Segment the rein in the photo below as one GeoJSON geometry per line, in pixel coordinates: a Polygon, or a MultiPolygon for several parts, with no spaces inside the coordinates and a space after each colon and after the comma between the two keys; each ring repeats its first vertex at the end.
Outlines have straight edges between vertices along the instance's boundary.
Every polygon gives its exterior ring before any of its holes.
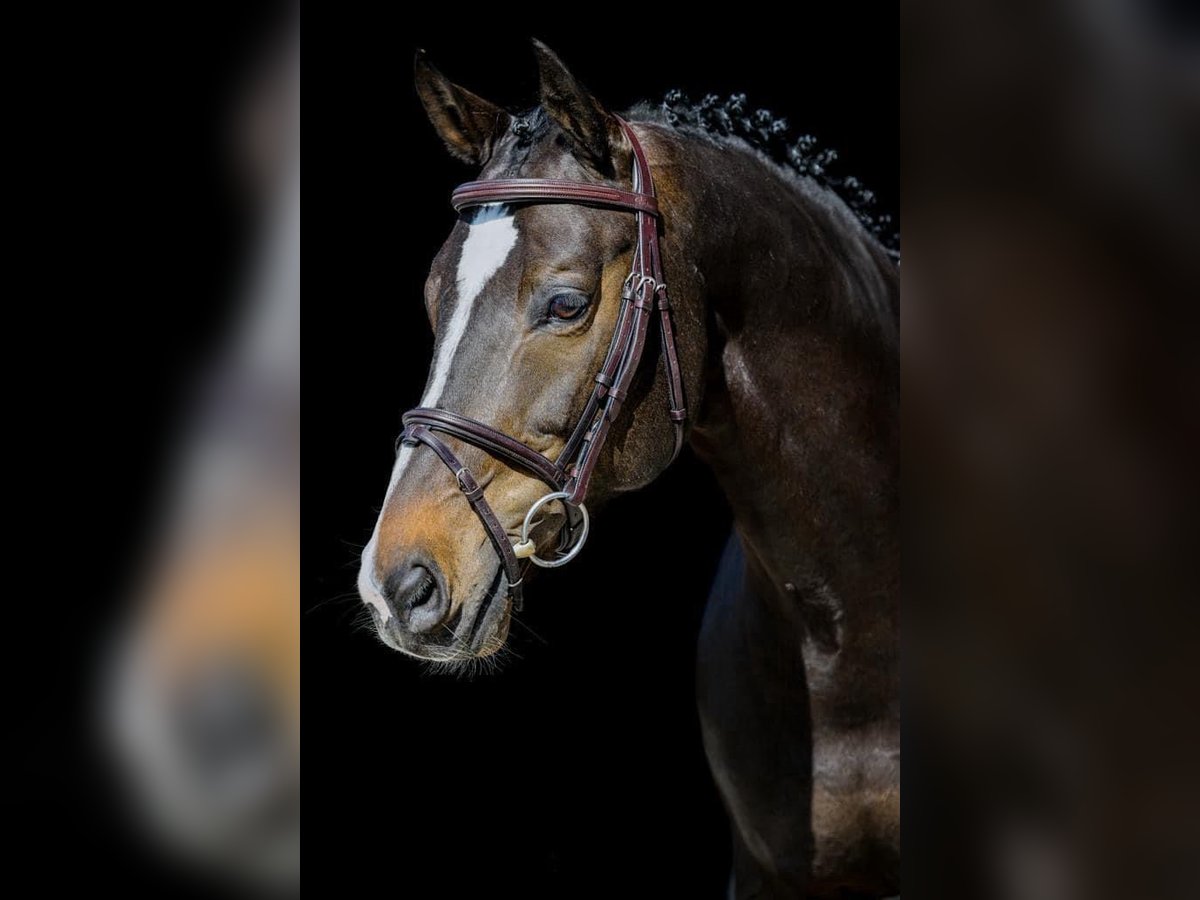
{"type": "Polygon", "coordinates": [[[589,520],[584,500],[590,480],[611,425],[619,413],[642,356],[649,324],[657,305],[670,406],[668,415],[674,427],[674,459],[681,449],[686,412],[667,289],[663,275],[658,229],[661,216],[648,163],[634,132],[624,120],[617,119],[633,150],[632,192],[594,183],[547,179],[501,179],[464,183],[454,190],[451,203],[457,211],[492,203],[544,204],[563,203],[630,212],[636,217],[637,241],[631,270],[624,282],[616,327],[594,388],[574,430],[557,459],[552,461],[518,440],[471,418],[444,409],[414,408],[403,415],[404,430],[399,441],[408,446],[423,444],[433,450],[455,477],[464,496],[478,516],[504,567],[509,597],[518,611],[523,605],[521,559],[546,568],[560,567],[575,558],[587,539],[589,520]],[[551,490],[532,505],[522,522],[520,541],[513,545],[473,475],[435,432],[461,440],[545,483],[551,490]],[[534,516],[542,505],[559,499],[568,512],[555,559],[540,559],[529,533],[534,516]]]}

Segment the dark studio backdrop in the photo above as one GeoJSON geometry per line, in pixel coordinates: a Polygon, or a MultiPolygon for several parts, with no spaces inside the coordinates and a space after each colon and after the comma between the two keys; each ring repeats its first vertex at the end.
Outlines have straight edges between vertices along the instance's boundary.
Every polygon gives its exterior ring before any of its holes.
{"type": "Polygon", "coordinates": [[[693,700],[694,645],[708,585],[729,528],[729,514],[710,476],[687,452],[652,488],[614,503],[597,520],[587,548],[573,565],[535,580],[510,641],[516,655],[500,672],[467,680],[427,673],[422,664],[384,648],[365,621],[354,587],[359,553],[371,530],[388,481],[401,412],[420,399],[433,345],[421,298],[428,266],[453,224],[449,190],[474,173],[445,154],[411,88],[412,56],[418,46],[453,80],[495,102],[523,107],[536,96],[536,69],[527,40],[532,33],[548,43],[601,100],[616,110],[680,87],[693,97],[745,91],[751,106],[767,107],[840,152],[842,170],[860,177],[895,213],[898,187],[897,26],[895,10],[874,5],[807,6],[795,28],[779,28],[756,16],[714,18],[680,33],[651,13],[647,38],[620,40],[621,16],[582,31],[534,18],[515,29],[466,20],[417,32],[390,21],[310,19],[306,41],[304,322],[303,617],[304,882],[309,891],[347,895],[378,884],[408,896],[466,896],[476,887],[504,896],[723,897],[729,862],[727,823],[706,767],[693,700]],[[653,541],[653,558],[637,551],[653,541]]]}

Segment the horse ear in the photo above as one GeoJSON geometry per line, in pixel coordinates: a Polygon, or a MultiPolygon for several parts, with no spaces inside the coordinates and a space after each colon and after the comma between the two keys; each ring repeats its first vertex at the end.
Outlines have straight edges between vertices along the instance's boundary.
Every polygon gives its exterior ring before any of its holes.
{"type": "Polygon", "coordinates": [[[533,44],[539,67],[541,105],[572,141],[577,155],[603,174],[609,174],[613,169],[613,151],[623,145],[624,138],[617,119],[606,111],[590,92],[577,81],[554,52],[535,38],[533,44]]]}
{"type": "Polygon", "coordinates": [[[484,164],[491,155],[494,140],[508,128],[510,117],[504,110],[451,82],[429,62],[424,50],[417,50],[414,66],[414,74],[417,93],[435,129],[453,155],[466,162],[478,165],[484,164]]]}

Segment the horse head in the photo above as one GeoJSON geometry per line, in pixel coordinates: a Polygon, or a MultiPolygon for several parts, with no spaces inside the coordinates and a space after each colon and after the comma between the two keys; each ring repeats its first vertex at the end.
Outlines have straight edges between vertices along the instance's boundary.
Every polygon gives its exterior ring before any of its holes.
{"type": "MultiPolygon", "coordinates": [[[[667,467],[679,450],[683,429],[682,394],[698,393],[699,365],[694,350],[704,346],[702,319],[694,310],[668,311],[664,286],[649,275],[649,240],[658,266],[657,221],[647,212],[585,200],[460,202],[461,215],[432,264],[423,297],[436,343],[416,426],[409,419],[376,528],[363,554],[358,586],[385,644],[414,655],[443,661],[491,654],[504,645],[519,582],[511,554],[544,562],[579,548],[582,493],[592,505],[650,482],[667,467]],[[672,354],[666,366],[638,365],[648,320],[660,320],[672,354]],[[690,353],[678,364],[669,331],[678,318],[690,353]],[[444,426],[448,414],[454,419],[433,441],[423,427],[444,426]],[[568,495],[538,505],[549,492],[568,495]],[[520,446],[506,453],[505,437],[520,446]]],[[[601,105],[544,45],[534,42],[540,70],[540,104],[525,113],[511,113],[450,82],[419,53],[416,62],[416,89],[432,123],[453,156],[480,168],[475,190],[534,179],[621,190],[636,203],[653,188],[639,182],[638,163],[646,158],[631,128],[601,105]]],[[[660,195],[672,193],[665,175],[657,181],[660,195]]],[[[654,135],[641,132],[653,151],[654,135]]]]}

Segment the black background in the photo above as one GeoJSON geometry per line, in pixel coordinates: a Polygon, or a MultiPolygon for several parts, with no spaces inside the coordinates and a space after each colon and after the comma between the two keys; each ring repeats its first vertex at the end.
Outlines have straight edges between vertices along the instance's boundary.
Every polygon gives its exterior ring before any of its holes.
{"type": "MultiPolygon", "coordinates": [[[[794,28],[746,11],[674,28],[674,17],[649,11],[643,37],[627,37],[628,11],[572,10],[571,19],[595,17],[594,27],[575,28],[529,13],[465,15],[420,32],[396,17],[375,20],[362,8],[310,13],[304,51],[305,220],[303,266],[303,623],[304,879],[310,893],[353,896],[374,885],[408,896],[466,896],[473,887],[520,895],[722,897],[728,869],[727,827],[704,761],[692,697],[694,645],[706,589],[728,529],[728,515],[710,477],[687,453],[654,487],[610,506],[576,564],[534,582],[504,671],[469,681],[426,674],[420,664],[386,649],[361,625],[354,586],[358,557],[384,496],[401,412],[419,398],[432,347],[420,296],[428,264],[453,223],[448,191],[472,173],[445,155],[412,93],[410,60],[418,45],[453,79],[499,103],[525,105],[537,89],[528,35],[541,36],[612,109],[680,87],[694,96],[742,91],[840,151],[843,169],[861,177],[893,211],[898,191],[897,24],[895,10],[867,3],[805,9],[794,28]]],[[[20,160],[11,167],[17,232],[8,245],[13,281],[8,336],[22,351],[8,378],[16,472],[37,500],[18,520],[27,537],[13,563],[29,579],[13,586],[10,664],[17,728],[12,779],[21,858],[47,888],[99,884],[161,892],[161,872],[129,864],[141,856],[126,838],[86,724],[96,651],[123,599],[151,521],[152,502],[200,364],[222,333],[241,268],[248,222],[233,190],[221,132],[239,81],[284,4],[236,5],[114,18],[110,12],[12,28],[29,53],[7,63],[16,95],[10,108],[20,160]]]]}
{"type": "Polygon", "coordinates": [[[356,49],[346,71],[326,81],[328,46],[344,34],[310,24],[306,49],[304,324],[303,633],[305,798],[304,877],[308,889],[350,889],[375,883],[439,885],[445,896],[466,896],[472,886],[518,895],[723,897],[729,862],[727,826],[704,760],[693,698],[694,646],[706,591],[729,526],[727,511],[706,470],[686,454],[659,483],[606,509],[577,562],[534,581],[510,642],[518,655],[499,673],[466,681],[425,673],[422,664],[385,649],[362,622],[354,585],[358,554],[370,533],[388,481],[401,414],[420,397],[433,346],[420,297],[430,261],[453,224],[448,191],[473,173],[444,154],[411,87],[411,57],[419,45],[450,78],[496,103],[523,106],[536,96],[536,69],[527,38],[531,32],[547,42],[611,109],[679,87],[694,97],[745,91],[752,105],[769,107],[841,151],[843,166],[877,190],[891,209],[897,192],[897,26],[890,13],[839,5],[838,12],[806,12],[796,30],[713,19],[696,39],[685,39],[651,13],[647,38],[621,41],[622,16],[581,31],[535,21],[511,34],[493,29],[488,17],[452,31],[351,30],[356,49]]]}

